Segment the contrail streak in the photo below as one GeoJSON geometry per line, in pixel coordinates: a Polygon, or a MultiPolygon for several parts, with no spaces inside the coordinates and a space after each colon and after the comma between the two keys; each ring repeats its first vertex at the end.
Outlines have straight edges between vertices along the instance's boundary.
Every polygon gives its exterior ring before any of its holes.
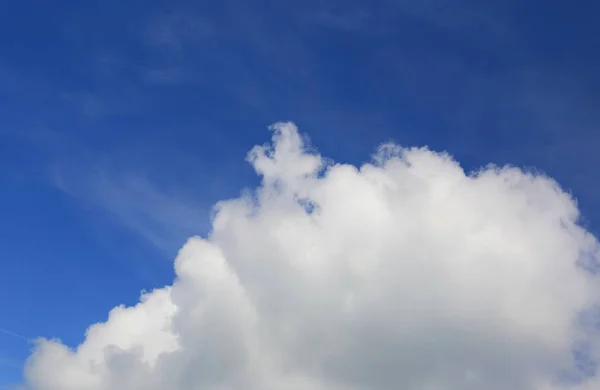
{"type": "Polygon", "coordinates": [[[21,335],[6,329],[0,327],[0,333],[2,333],[9,336],[21,339],[26,341],[30,341],[31,340],[26,337],[21,335]]]}

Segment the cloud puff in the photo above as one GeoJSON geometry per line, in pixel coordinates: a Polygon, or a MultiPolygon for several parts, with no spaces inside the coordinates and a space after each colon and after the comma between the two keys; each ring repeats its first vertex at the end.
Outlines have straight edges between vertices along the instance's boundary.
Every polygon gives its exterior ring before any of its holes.
{"type": "Polygon", "coordinates": [[[586,389],[599,387],[594,364],[599,352],[594,309],[599,301],[599,284],[588,266],[600,259],[597,240],[577,224],[578,210],[575,201],[551,179],[510,167],[489,167],[468,175],[449,155],[424,149],[382,145],[372,162],[359,167],[334,163],[309,150],[293,123],[275,124],[272,144],[253,148],[247,158],[264,180],[258,189],[217,204],[209,237],[191,237],[175,260],[176,279],[172,285],[143,295],[137,306],[113,308],[106,322],[90,326],[85,341],[74,350],[55,340],[39,340],[25,367],[26,383],[31,390],[230,390],[242,388],[249,390],[353,390],[586,389]]]}

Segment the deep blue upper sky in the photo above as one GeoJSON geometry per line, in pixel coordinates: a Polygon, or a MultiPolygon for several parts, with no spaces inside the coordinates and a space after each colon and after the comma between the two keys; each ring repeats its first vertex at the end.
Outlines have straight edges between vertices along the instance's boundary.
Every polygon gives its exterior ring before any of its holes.
{"type": "Polygon", "coordinates": [[[173,276],[171,260],[188,235],[208,232],[210,207],[216,200],[234,196],[257,180],[243,158],[252,145],[268,141],[267,125],[280,120],[293,120],[322,153],[334,159],[356,163],[367,160],[378,144],[391,139],[406,146],[425,145],[452,153],[467,170],[489,163],[509,163],[544,171],[572,191],[580,203],[588,228],[600,232],[600,188],[596,171],[600,164],[600,27],[597,22],[600,3],[586,0],[578,2],[505,0],[496,2],[379,0],[198,1],[116,0],[76,1],[6,0],[0,2],[0,323],[0,386],[20,379],[22,362],[31,347],[21,337],[59,337],[72,346],[81,340],[87,325],[104,319],[108,310],[119,303],[133,304],[141,290],[166,285],[173,276]]]}

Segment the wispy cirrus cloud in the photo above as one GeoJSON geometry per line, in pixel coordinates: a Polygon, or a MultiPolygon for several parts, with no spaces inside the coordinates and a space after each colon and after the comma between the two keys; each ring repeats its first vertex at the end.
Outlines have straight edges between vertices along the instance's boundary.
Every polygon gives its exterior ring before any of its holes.
{"type": "Polygon", "coordinates": [[[110,214],[125,227],[147,239],[154,246],[170,255],[190,236],[206,230],[206,220],[211,208],[200,200],[191,199],[180,194],[173,193],[158,187],[147,177],[139,174],[112,171],[103,168],[90,166],[82,170],[81,167],[74,169],[65,166],[57,165],[53,175],[54,185],[60,190],[84,203],[101,209],[110,214]]]}
{"type": "Polygon", "coordinates": [[[26,337],[17,333],[4,328],[0,327],[0,333],[6,336],[7,336],[19,339],[25,341],[29,341],[31,340],[26,337]]]}

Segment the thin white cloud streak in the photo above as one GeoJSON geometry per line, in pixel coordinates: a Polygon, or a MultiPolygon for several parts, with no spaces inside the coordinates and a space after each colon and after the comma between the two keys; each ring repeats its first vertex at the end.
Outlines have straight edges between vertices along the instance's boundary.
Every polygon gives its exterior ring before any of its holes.
{"type": "Polygon", "coordinates": [[[144,237],[152,244],[170,255],[191,235],[206,231],[207,226],[203,226],[203,222],[209,214],[208,210],[192,200],[167,193],[158,189],[147,179],[143,177],[101,170],[79,170],[57,169],[54,173],[54,185],[66,193],[84,202],[104,210],[114,216],[123,226],[144,237]]]}
{"type": "Polygon", "coordinates": [[[26,337],[17,333],[11,331],[7,329],[3,328],[0,327],[0,333],[11,337],[20,339],[25,341],[29,341],[32,339],[29,339],[26,337]]]}
{"type": "Polygon", "coordinates": [[[30,390],[90,390],[215,389],[382,390],[482,389],[491,390],[589,390],[600,385],[598,377],[585,377],[576,383],[566,383],[560,376],[580,373],[571,355],[574,347],[588,345],[591,359],[598,362],[600,345],[597,331],[578,322],[579,315],[600,302],[599,279],[576,265],[585,256],[599,260],[598,240],[578,225],[579,215],[575,201],[551,179],[512,168],[489,167],[468,176],[450,156],[420,148],[404,149],[389,144],[381,148],[372,163],[356,167],[332,162],[307,151],[294,125],[277,124],[272,146],[254,147],[248,158],[263,180],[256,192],[218,203],[209,236],[193,238],[181,249],[175,263],[176,278],[173,285],[144,294],[137,306],[113,308],[106,322],[90,326],[85,342],[72,350],[56,340],[40,340],[25,369],[30,390]]]}

